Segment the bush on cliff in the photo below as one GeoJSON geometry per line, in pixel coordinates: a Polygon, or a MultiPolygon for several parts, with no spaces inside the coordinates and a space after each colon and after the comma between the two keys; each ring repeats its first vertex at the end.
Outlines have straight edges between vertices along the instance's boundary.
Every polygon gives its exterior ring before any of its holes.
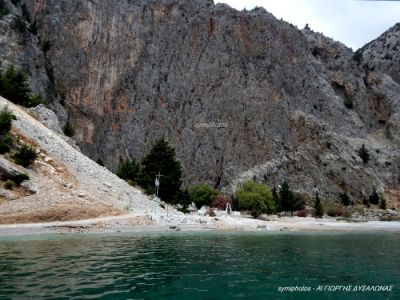
{"type": "Polygon", "coordinates": [[[370,160],[370,156],[369,152],[365,146],[365,144],[363,144],[358,151],[358,154],[359,156],[365,164],[370,160]]]}
{"type": "Polygon", "coordinates": [[[15,120],[16,120],[16,116],[6,107],[0,111],[0,135],[3,135],[8,134],[11,129],[12,121],[15,120]]]}
{"type": "Polygon", "coordinates": [[[22,145],[13,156],[15,163],[24,167],[28,167],[29,166],[36,160],[37,156],[36,150],[32,147],[27,145],[22,145]]]}

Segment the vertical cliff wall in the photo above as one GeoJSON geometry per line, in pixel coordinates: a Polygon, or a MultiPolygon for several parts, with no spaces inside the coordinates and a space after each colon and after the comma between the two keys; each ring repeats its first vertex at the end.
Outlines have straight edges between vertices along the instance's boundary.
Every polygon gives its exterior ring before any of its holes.
{"type": "Polygon", "coordinates": [[[381,191],[399,189],[399,85],[387,74],[363,68],[350,49],[306,28],[302,31],[285,22],[276,19],[263,9],[239,12],[227,6],[205,0],[101,1],[27,0],[26,4],[38,27],[40,41],[45,47],[46,66],[58,98],[64,105],[75,128],[75,137],[84,152],[94,159],[102,159],[110,169],[115,169],[121,159],[132,158],[140,159],[156,139],[164,137],[175,147],[185,169],[185,184],[203,180],[219,188],[231,188],[247,178],[275,185],[286,179],[299,191],[310,192],[316,184],[323,194],[332,198],[346,190],[359,199],[370,194],[374,186],[381,191]],[[357,150],[364,142],[370,151],[372,158],[370,164],[363,164],[357,155],[357,150]]]}

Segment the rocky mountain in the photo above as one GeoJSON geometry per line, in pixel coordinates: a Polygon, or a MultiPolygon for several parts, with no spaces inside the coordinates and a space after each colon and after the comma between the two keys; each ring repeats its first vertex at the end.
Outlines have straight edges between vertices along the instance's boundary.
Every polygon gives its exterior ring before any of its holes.
{"type": "Polygon", "coordinates": [[[356,57],[367,69],[374,70],[390,75],[397,83],[400,83],[400,23],[398,23],[389,29],[378,38],[369,43],[357,51],[356,57]]]}
{"type": "Polygon", "coordinates": [[[307,28],[301,30],[275,17],[260,7],[250,11],[238,11],[223,4],[215,4],[208,0],[144,0],[136,1],[27,0],[16,5],[4,1],[13,12],[0,20],[2,60],[18,62],[31,75],[32,85],[51,99],[56,113],[66,122],[65,109],[75,130],[74,138],[89,157],[103,161],[113,171],[122,159],[131,158],[141,159],[157,138],[164,137],[174,146],[185,170],[184,184],[204,181],[229,193],[244,180],[252,179],[275,186],[286,179],[296,191],[311,194],[315,185],[323,196],[336,201],[339,193],[346,191],[358,202],[372,193],[373,188],[386,195],[389,205],[398,205],[400,185],[400,86],[398,82],[398,53],[394,48],[399,41],[397,25],[355,54],[347,47],[307,28]],[[12,29],[13,16],[27,16],[37,26],[37,35],[27,32],[21,34],[12,29]],[[372,157],[368,163],[363,163],[357,153],[363,143],[372,157]],[[391,55],[393,64],[382,64],[387,54],[391,55]]]}

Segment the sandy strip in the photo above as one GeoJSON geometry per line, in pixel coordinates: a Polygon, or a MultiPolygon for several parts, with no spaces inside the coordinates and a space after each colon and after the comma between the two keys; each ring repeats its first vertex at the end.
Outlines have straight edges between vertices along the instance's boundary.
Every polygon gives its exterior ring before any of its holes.
{"type": "Polygon", "coordinates": [[[126,215],[75,221],[43,223],[6,225],[0,225],[0,236],[36,235],[40,234],[63,233],[130,232],[154,232],[177,231],[240,231],[277,232],[281,231],[286,232],[390,232],[400,232],[400,222],[396,221],[390,222],[382,221],[354,222],[338,221],[333,218],[320,219],[291,217],[280,218],[276,220],[267,221],[257,220],[249,218],[227,217],[219,217],[215,218],[207,217],[193,217],[186,219],[191,221],[185,223],[175,220],[169,220],[163,221],[148,215],[128,214],[126,215]]]}

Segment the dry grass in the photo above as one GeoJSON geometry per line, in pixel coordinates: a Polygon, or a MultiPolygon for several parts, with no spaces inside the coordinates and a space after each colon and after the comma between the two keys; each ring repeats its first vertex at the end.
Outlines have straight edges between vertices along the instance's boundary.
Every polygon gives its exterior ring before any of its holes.
{"type": "Polygon", "coordinates": [[[29,212],[25,212],[0,216],[0,224],[19,224],[48,222],[61,221],[67,221],[80,220],[101,217],[122,215],[124,212],[116,209],[108,205],[100,205],[97,203],[84,205],[75,203],[67,203],[56,205],[46,209],[39,209],[29,212]]]}

